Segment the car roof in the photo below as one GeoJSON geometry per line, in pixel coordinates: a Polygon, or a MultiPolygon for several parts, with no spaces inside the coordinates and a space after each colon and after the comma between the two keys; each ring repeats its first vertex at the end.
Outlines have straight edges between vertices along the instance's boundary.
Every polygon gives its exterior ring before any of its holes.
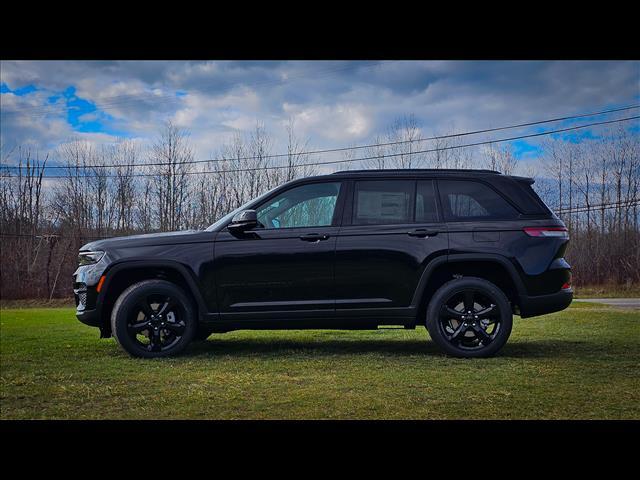
{"type": "Polygon", "coordinates": [[[365,170],[352,170],[340,171],[329,174],[298,178],[286,183],[285,185],[293,185],[310,181],[323,181],[347,180],[351,178],[380,178],[384,179],[396,177],[401,178],[414,178],[423,176],[429,178],[451,178],[460,179],[464,178],[473,179],[482,179],[496,185],[500,188],[509,187],[512,182],[519,182],[531,185],[536,182],[533,178],[502,174],[501,172],[493,170],[481,169],[369,169],[365,170]]]}
{"type": "Polygon", "coordinates": [[[493,170],[473,169],[368,169],[366,170],[349,170],[333,172],[333,173],[301,178],[294,180],[290,183],[308,180],[316,180],[320,179],[329,180],[333,180],[355,178],[377,178],[410,177],[418,177],[422,176],[435,177],[448,177],[453,176],[457,177],[490,178],[503,178],[507,176],[493,170]]]}
{"type": "Polygon", "coordinates": [[[444,176],[453,174],[460,175],[501,175],[501,172],[493,170],[481,169],[370,169],[366,170],[348,170],[335,172],[330,175],[349,176],[355,175],[360,176],[386,176],[409,175],[415,175],[444,176]]]}

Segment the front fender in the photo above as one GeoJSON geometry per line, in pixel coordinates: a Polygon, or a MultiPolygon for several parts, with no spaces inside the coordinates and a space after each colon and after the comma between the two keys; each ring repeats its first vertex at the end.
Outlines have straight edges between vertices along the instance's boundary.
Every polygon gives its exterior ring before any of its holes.
{"type": "Polygon", "coordinates": [[[129,270],[151,269],[158,270],[171,270],[179,274],[188,288],[190,293],[196,301],[198,305],[198,310],[204,315],[212,311],[211,307],[206,303],[202,294],[201,285],[194,272],[181,263],[173,260],[143,259],[125,260],[115,262],[104,271],[105,280],[97,298],[97,305],[103,305],[115,278],[120,274],[129,270]]]}

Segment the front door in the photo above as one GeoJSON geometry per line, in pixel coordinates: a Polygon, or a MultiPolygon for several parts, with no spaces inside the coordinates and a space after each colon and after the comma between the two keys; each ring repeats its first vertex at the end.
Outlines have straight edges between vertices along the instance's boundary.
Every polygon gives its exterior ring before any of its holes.
{"type": "Polygon", "coordinates": [[[259,223],[259,228],[240,234],[234,234],[225,229],[216,236],[214,259],[217,295],[221,319],[273,317],[278,314],[283,318],[302,318],[315,316],[320,310],[324,315],[333,316],[335,304],[334,285],[334,261],[336,238],[339,229],[337,205],[341,190],[341,182],[323,182],[296,186],[276,194],[255,208],[259,223]]]}

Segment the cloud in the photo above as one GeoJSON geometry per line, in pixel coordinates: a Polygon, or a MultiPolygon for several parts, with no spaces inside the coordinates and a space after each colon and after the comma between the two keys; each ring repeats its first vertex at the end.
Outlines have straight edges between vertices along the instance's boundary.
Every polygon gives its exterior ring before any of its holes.
{"type": "Polygon", "coordinates": [[[299,104],[295,105],[285,103],[283,107],[284,113],[292,118],[303,136],[309,136],[313,134],[321,139],[343,144],[365,139],[371,132],[372,124],[370,120],[371,114],[368,106],[361,104],[343,104],[312,106],[308,107],[299,104]]]}
{"type": "MultiPolygon", "coordinates": [[[[370,141],[375,135],[383,133],[394,119],[401,115],[414,114],[425,135],[500,126],[637,102],[640,98],[640,61],[603,62],[485,61],[400,61],[368,62],[194,61],[2,61],[0,74],[2,111],[0,134],[3,143],[27,143],[50,149],[74,136],[108,142],[123,134],[146,144],[153,141],[162,122],[169,120],[189,131],[196,157],[213,156],[234,132],[246,133],[261,122],[274,138],[273,150],[282,151],[286,142],[285,126],[289,118],[294,119],[298,135],[309,142],[310,148],[331,148],[370,141]],[[75,113],[68,111],[73,102],[85,108],[75,113]],[[46,105],[54,113],[42,114],[46,105]]],[[[519,143],[515,149],[522,158],[535,158],[536,142],[519,143]]]]}

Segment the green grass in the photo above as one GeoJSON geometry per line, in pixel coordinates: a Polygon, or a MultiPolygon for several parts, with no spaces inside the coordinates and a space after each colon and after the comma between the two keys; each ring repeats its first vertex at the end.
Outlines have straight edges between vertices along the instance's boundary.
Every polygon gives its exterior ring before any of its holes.
{"type": "Polygon", "coordinates": [[[448,358],[439,353],[423,328],[413,330],[383,329],[376,331],[245,331],[214,335],[206,342],[192,345],[186,354],[174,359],[134,360],[121,351],[113,339],[99,341],[97,330],[78,323],[71,308],[1,310],[0,335],[1,419],[50,418],[61,419],[120,418],[295,419],[349,418],[354,419],[640,419],[640,312],[624,311],[581,302],[565,312],[532,319],[515,318],[513,336],[497,358],[472,360],[448,358]]]}

